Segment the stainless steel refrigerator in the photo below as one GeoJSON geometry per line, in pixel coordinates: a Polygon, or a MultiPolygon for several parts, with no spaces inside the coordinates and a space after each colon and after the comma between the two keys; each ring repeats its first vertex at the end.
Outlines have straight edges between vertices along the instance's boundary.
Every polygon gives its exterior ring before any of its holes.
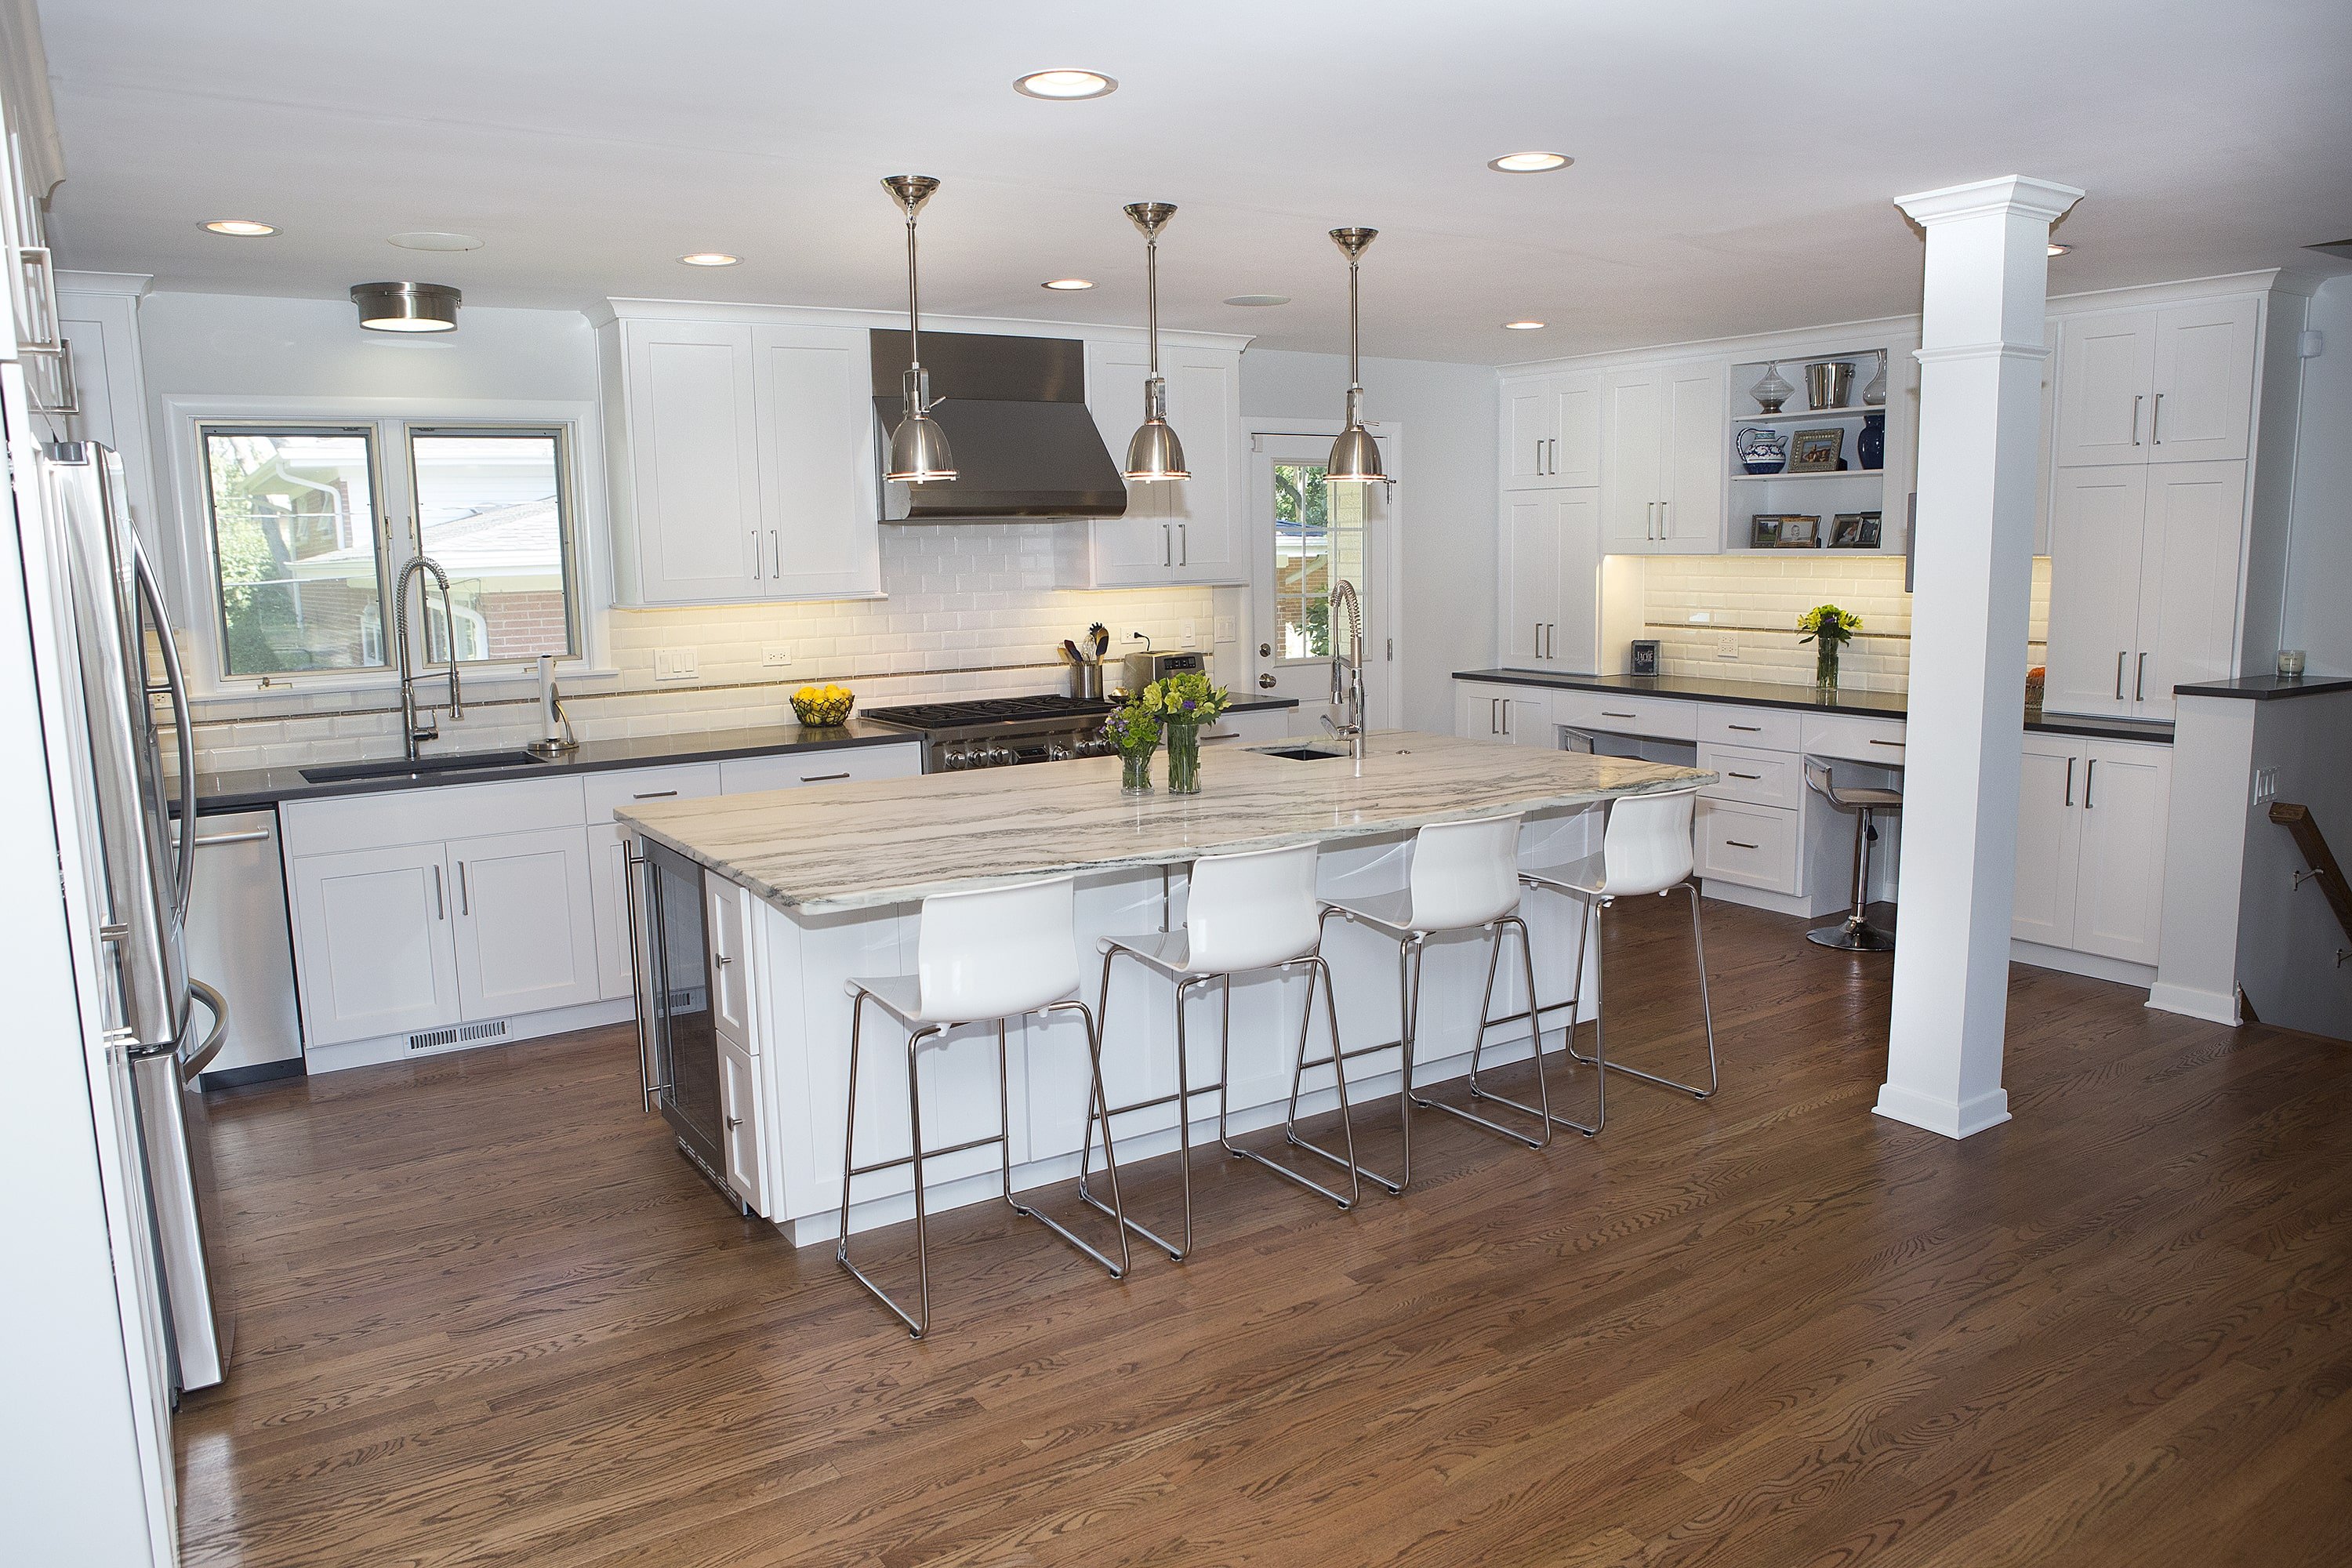
{"type": "Polygon", "coordinates": [[[183,933],[194,870],[194,835],[172,833],[172,811],[192,812],[194,762],[186,690],[161,590],[123,505],[120,459],[102,445],[71,442],[44,446],[38,462],[43,554],[62,661],[55,674],[66,710],[78,718],[73,771],[89,847],[86,880],[104,907],[97,911],[108,1047],[128,1059],[152,1245],[163,1285],[158,1337],[167,1345],[173,1394],[222,1382],[227,1363],[228,1328],[217,1307],[205,1228],[211,1170],[196,1077],[226,1040],[229,1019],[217,993],[187,974],[183,933]],[[164,768],[164,707],[176,754],[176,775],[164,768]]]}

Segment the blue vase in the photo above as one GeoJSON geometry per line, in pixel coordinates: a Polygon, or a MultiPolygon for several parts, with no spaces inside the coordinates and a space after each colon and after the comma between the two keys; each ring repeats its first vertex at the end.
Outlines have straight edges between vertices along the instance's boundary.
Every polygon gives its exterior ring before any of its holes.
{"type": "Polygon", "coordinates": [[[1885,415],[1874,413],[1864,416],[1863,427],[1857,438],[1856,447],[1861,468],[1864,470],[1879,470],[1883,465],[1885,437],[1885,415]]]}

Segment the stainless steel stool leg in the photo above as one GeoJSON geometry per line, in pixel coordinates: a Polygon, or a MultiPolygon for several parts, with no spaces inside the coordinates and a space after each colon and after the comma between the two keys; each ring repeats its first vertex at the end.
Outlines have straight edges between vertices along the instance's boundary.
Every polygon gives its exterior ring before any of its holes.
{"type": "Polygon", "coordinates": [[[1864,805],[1857,806],[1853,883],[1851,905],[1846,918],[1839,926],[1821,928],[1806,932],[1807,940],[1814,944],[1847,952],[1891,952],[1896,943],[1894,934],[1868,923],[1867,914],[1870,845],[1875,836],[1875,813],[1880,807],[1864,805]]]}
{"type": "Polygon", "coordinates": [[[848,1089],[849,1109],[845,1125],[844,1193],[835,1260],[908,1328],[912,1338],[922,1339],[928,1331],[930,1306],[928,1276],[928,1235],[922,1165],[924,1156],[916,1073],[917,1054],[921,1042],[942,1032],[938,1026],[927,1026],[910,1032],[908,1037],[908,1100],[912,1138],[910,1156],[904,1160],[882,1161],[861,1168],[854,1164],[854,1130],[858,1044],[865,994],[861,992],[854,1001],[852,1068],[848,1089]],[[919,1314],[910,1316],[896,1300],[849,1259],[850,1180],[854,1175],[905,1163],[912,1164],[919,1298],[919,1314]]]}
{"type": "MultiPolygon", "coordinates": [[[[1706,1089],[1619,1063],[1608,1065],[1605,1071],[1620,1073],[1701,1100],[1710,1098],[1719,1087],[1719,1074],[1707,982],[1699,907],[1699,890],[1695,881],[1686,880],[1679,885],[1690,898],[1695,952],[1707,1045],[1709,1084],[1706,1089]]],[[[1598,1041],[1599,1010],[1596,999],[1595,1022],[1598,1041]]],[[[1599,972],[1596,968],[1596,993],[1599,972]]]]}
{"type": "MultiPolygon", "coordinates": [[[[1107,1116],[1104,1127],[1105,1156],[1120,1258],[1117,1263],[1049,1215],[1020,1202],[1012,1191],[1009,1150],[1009,1083],[1005,1021],[999,1019],[997,1026],[1001,1110],[1006,1133],[1000,1158],[1004,1187],[1003,1199],[1016,1215],[1034,1219],[1064,1241],[1107,1269],[1113,1279],[1122,1279],[1129,1267],[1127,1228],[1120,1202],[1116,1162],[1107,1116]]],[[[1093,1013],[1083,1002],[1074,1000],[1052,1004],[1039,1011],[1045,1014],[1074,1011],[1079,1015],[1087,1029],[1094,1112],[1103,1111],[1108,1106],[1101,1080],[1098,1040],[1093,1013]]]]}
{"type": "MultiPolygon", "coordinates": [[[[1228,1125],[1231,1037],[1228,987],[1225,1026],[1221,1037],[1218,1120],[1218,1142],[1229,1155],[1248,1161],[1332,1201],[1341,1210],[1350,1210],[1360,1201],[1360,1182],[1354,1158],[1351,1119],[1328,967],[1319,953],[1303,961],[1308,967],[1308,991],[1302,1016],[1290,1100],[1290,1121],[1294,1124],[1307,1037],[1314,1007],[1314,993],[1318,977],[1323,990],[1346,1157],[1324,1155],[1349,1172],[1349,1193],[1344,1196],[1295,1170],[1232,1142],[1228,1125]]],[[[1286,1124],[1286,1142],[1323,1153],[1296,1135],[1295,1126],[1286,1124]]]]}
{"type": "Polygon", "coordinates": [[[1566,1121],[1549,1113],[1548,1091],[1543,1067],[1539,1018],[1534,1008],[1531,940],[1523,921],[1515,915],[1503,917],[1487,928],[1492,934],[1488,973],[1473,1046],[1470,1092],[1475,1099],[1486,1100],[1538,1120],[1543,1131],[1538,1139],[1454,1105],[1432,1098],[1414,1096],[1412,1102],[1417,1107],[1441,1110],[1530,1148],[1539,1150],[1549,1145],[1555,1122],[1566,1121]],[[1496,1023],[1513,1022],[1519,1015],[1501,1020],[1490,1020],[1492,994],[1507,926],[1516,928],[1521,943],[1530,1005],[1528,1014],[1534,1045],[1533,1059],[1538,1088],[1538,1105],[1530,1107],[1504,1096],[1486,1092],[1477,1086],[1475,1073],[1485,1035],[1496,1023]]]}

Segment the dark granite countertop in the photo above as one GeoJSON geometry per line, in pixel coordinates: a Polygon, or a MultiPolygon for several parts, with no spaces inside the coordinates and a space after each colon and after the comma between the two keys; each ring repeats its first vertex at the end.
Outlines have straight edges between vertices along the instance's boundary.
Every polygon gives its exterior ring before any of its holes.
{"type": "MultiPolygon", "coordinates": [[[[1454,672],[1455,679],[1573,689],[1648,695],[1664,698],[1846,714],[1868,718],[1904,719],[1908,710],[1906,693],[1861,690],[1822,691],[1812,686],[1686,677],[1595,676],[1492,668],[1454,672]]],[[[2025,730],[2088,737],[2170,743],[2174,728],[2169,722],[2078,715],[2045,715],[2036,704],[2021,709],[2025,730]]]]}
{"type": "Polygon", "coordinates": [[[2261,674],[2230,680],[2186,684],[2175,688],[2177,695],[2260,700],[2282,700],[2352,689],[2352,677],[2309,676],[2292,678],[2261,674]]]}

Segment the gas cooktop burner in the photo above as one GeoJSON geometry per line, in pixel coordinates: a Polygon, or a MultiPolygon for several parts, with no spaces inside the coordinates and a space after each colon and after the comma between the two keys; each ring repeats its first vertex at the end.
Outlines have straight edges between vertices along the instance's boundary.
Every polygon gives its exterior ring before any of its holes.
{"type": "Polygon", "coordinates": [[[1108,754],[1115,749],[1102,731],[1102,722],[1116,706],[1109,701],[1057,695],[1038,695],[909,705],[867,710],[865,716],[875,722],[919,732],[925,742],[926,773],[1068,760],[1108,754]]]}
{"type": "Polygon", "coordinates": [[[1107,700],[1081,699],[1059,695],[1039,695],[912,705],[868,710],[865,716],[873,721],[908,728],[932,730],[1020,721],[1059,722],[1108,715],[1115,706],[1107,700]]]}

